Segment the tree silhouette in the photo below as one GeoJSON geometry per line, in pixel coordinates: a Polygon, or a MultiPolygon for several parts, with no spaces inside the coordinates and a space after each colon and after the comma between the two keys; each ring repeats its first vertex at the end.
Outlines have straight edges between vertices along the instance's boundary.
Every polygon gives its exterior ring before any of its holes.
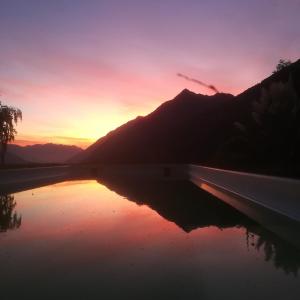
{"type": "Polygon", "coordinates": [[[253,166],[257,165],[263,168],[272,168],[273,171],[278,171],[283,172],[287,175],[296,175],[299,171],[300,163],[297,159],[300,147],[300,99],[295,89],[291,75],[289,79],[286,83],[280,82],[273,83],[267,88],[263,88],[260,97],[252,102],[252,108],[250,117],[248,123],[234,122],[235,132],[223,147],[222,151],[223,159],[231,159],[232,162],[238,165],[245,163],[253,166]]]}
{"type": "Polygon", "coordinates": [[[277,65],[275,70],[272,72],[275,73],[282,70],[283,69],[288,66],[292,64],[293,63],[289,60],[280,59],[277,65]]]}
{"type": "Polygon", "coordinates": [[[299,143],[299,124],[300,100],[293,86],[293,81],[291,77],[287,83],[280,83],[272,84],[268,90],[263,89],[261,98],[253,103],[253,108],[252,117],[254,121],[255,127],[258,133],[254,142],[258,143],[259,147],[257,147],[258,155],[265,160],[268,156],[270,162],[281,161],[283,162],[284,166],[289,168],[295,156],[297,149],[296,145],[299,143]]]}
{"type": "Polygon", "coordinates": [[[1,145],[0,154],[1,164],[3,165],[5,161],[5,156],[7,149],[7,144],[12,141],[13,141],[17,132],[15,128],[15,125],[17,125],[18,120],[22,120],[22,114],[21,110],[16,108],[5,105],[3,105],[0,101],[0,147],[1,145]]]}
{"type": "Polygon", "coordinates": [[[0,232],[6,231],[9,229],[15,229],[20,228],[21,224],[22,217],[15,212],[14,210],[16,206],[16,203],[13,195],[0,195],[0,232]]]}

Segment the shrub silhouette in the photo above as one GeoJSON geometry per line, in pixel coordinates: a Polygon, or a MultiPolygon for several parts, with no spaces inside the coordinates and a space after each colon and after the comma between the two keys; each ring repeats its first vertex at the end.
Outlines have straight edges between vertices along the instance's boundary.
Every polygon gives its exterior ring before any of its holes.
{"type": "Polygon", "coordinates": [[[0,102],[0,145],[1,147],[0,152],[1,164],[3,165],[5,161],[5,156],[7,149],[7,144],[12,141],[13,141],[17,132],[15,128],[16,123],[17,124],[18,120],[22,120],[22,114],[21,110],[16,108],[4,105],[0,102]]]}
{"type": "Polygon", "coordinates": [[[273,74],[279,71],[280,71],[286,67],[292,64],[293,63],[289,60],[280,59],[277,65],[275,71],[274,69],[273,74]]]}

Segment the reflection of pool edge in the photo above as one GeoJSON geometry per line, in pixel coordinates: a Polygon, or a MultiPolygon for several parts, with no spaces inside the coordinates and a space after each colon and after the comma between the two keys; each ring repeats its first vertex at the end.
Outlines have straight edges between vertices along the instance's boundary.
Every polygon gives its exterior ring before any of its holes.
{"type": "Polygon", "coordinates": [[[208,182],[198,179],[191,179],[191,181],[199,187],[210,193],[246,215],[280,237],[299,249],[300,249],[300,242],[299,238],[300,226],[299,222],[296,221],[285,215],[270,209],[258,203],[234,193],[208,182]]]}

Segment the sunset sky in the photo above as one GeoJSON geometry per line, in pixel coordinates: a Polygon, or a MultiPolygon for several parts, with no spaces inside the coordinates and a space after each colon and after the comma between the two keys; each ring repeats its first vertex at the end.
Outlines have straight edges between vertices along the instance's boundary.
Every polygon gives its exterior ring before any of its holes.
{"type": "Polygon", "coordinates": [[[262,80],[271,73],[280,58],[295,60],[300,58],[300,0],[158,0],[108,0],[0,0],[0,98],[3,103],[19,107],[23,112],[23,122],[18,125],[18,144],[53,142],[78,145],[84,147],[123,123],[137,116],[149,113],[164,101],[171,99],[183,89],[187,88],[197,93],[212,94],[210,90],[177,76],[179,72],[216,86],[220,91],[236,94],[262,80]]]}

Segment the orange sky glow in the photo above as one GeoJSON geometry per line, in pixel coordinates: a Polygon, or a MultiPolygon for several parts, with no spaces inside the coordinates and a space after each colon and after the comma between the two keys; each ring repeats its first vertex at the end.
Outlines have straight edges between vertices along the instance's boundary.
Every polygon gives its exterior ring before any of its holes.
{"type": "Polygon", "coordinates": [[[215,1],[192,1],[188,5],[180,0],[152,2],[131,0],[129,4],[122,1],[50,1],[41,5],[35,0],[23,1],[5,1],[0,3],[0,36],[1,44],[0,67],[0,100],[5,104],[19,107],[23,113],[23,121],[17,126],[18,134],[15,142],[20,145],[51,142],[86,147],[110,131],[139,115],[146,115],[162,103],[173,98],[185,87],[197,93],[212,94],[209,89],[175,75],[181,73],[215,86],[222,92],[238,94],[271,74],[279,58],[298,59],[300,46],[300,41],[295,39],[299,25],[299,1],[290,0],[284,1],[255,1],[245,4],[241,1],[232,0],[222,3],[215,1]]]}

